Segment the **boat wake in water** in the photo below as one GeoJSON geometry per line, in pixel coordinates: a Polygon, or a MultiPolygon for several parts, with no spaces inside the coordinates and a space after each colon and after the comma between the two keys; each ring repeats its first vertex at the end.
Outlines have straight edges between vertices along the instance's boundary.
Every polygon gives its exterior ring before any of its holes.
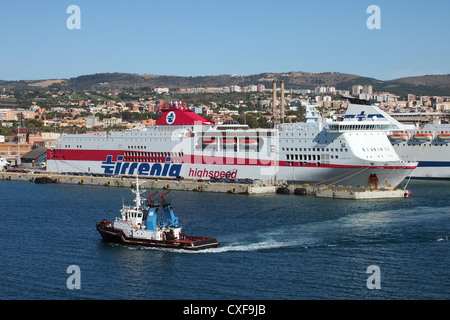
{"type": "Polygon", "coordinates": [[[299,244],[291,242],[283,242],[272,239],[268,240],[259,242],[241,242],[233,243],[216,248],[208,249],[203,250],[203,253],[213,253],[234,252],[239,252],[254,251],[263,250],[276,249],[288,247],[293,247],[299,244]]]}
{"type": "Polygon", "coordinates": [[[237,252],[250,252],[266,250],[271,250],[296,247],[305,249],[313,247],[329,247],[335,245],[326,245],[302,233],[304,232],[304,224],[299,226],[283,227],[267,232],[263,232],[252,236],[238,237],[241,239],[236,241],[230,240],[222,240],[220,246],[215,248],[210,248],[199,251],[183,251],[174,249],[162,248],[141,248],[139,249],[154,250],[158,250],[170,252],[191,253],[214,253],[237,252]]]}

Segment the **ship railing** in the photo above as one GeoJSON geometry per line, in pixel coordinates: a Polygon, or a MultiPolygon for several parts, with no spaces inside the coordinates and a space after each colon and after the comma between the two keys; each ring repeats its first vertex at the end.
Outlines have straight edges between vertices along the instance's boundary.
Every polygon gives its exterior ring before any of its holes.
{"type": "Polygon", "coordinates": [[[285,131],[292,131],[301,130],[310,131],[317,130],[318,128],[318,123],[293,123],[289,124],[283,124],[278,126],[277,129],[282,132],[285,131]]]}

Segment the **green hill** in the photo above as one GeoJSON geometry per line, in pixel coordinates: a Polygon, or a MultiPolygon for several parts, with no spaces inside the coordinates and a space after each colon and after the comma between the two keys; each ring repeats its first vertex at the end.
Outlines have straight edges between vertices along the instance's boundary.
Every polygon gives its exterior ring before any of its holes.
{"type": "Polygon", "coordinates": [[[251,84],[263,84],[268,88],[272,87],[272,79],[285,80],[285,88],[313,89],[318,86],[332,86],[342,90],[351,90],[353,85],[372,85],[374,92],[385,91],[400,95],[411,93],[418,95],[431,95],[450,96],[450,75],[429,75],[403,78],[385,81],[349,74],[333,72],[319,73],[294,72],[280,73],[267,73],[247,75],[220,75],[188,77],[165,75],[145,75],[125,73],[104,73],[80,76],[68,79],[48,80],[42,80],[0,81],[0,87],[22,88],[31,87],[41,87],[68,88],[78,90],[119,90],[125,88],[147,88],[166,87],[172,89],[194,87],[219,87],[235,85],[244,86],[251,84]]]}

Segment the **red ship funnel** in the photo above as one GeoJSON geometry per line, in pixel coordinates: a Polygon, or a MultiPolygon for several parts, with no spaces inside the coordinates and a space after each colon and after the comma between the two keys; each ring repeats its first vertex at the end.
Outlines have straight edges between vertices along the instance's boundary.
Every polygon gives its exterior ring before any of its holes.
{"type": "Polygon", "coordinates": [[[183,99],[181,106],[177,103],[164,103],[159,109],[161,114],[156,121],[156,125],[191,125],[189,126],[198,125],[214,125],[214,122],[204,117],[185,107],[185,103],[183,99]]]}

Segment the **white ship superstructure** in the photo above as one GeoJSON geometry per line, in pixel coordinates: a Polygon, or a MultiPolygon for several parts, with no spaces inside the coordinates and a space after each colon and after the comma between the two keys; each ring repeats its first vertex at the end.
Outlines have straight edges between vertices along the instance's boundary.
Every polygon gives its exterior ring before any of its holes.
{"type": "Polygon", "coordinates": [[[9,164],[9,163],[5,158],[1,157],[0,158],[0,171],[5,169],[9,164]]]}
{"type": "Polygon", "coordinates": [[[48,149],[47,162],[47,170],[59,172],[83,172],[116,175],[137,175],[158,178],[212,179],[214,178],[235,181],[242,179],[248,179],[262,183],[278,183],[291,181],[373,187],[394,188],[416,167],[416,163],[403,161],[398,157],[388,139],[386,133],[389,123],[381,121],[323,121],[313,114],[314,110],[310,105],[308,120],[304,123],[282,124],[275,129],[251,129],[247,126],[234,124],[217,125],[187,109],[183,106],[172,105],[163,109],[156,125],[128,131],[63,136],[57,143],[55,149],[48,149]]]}
{"type": "Polygon", "coordinates": [[[418,167],[411,172],[411,177],[415,178],[436,179],[450,179],[450,124],[428,124],[420,128],[414,125],[401,123],[376,106],[371,104],[359,104],[353,103],[349,105],[344,119],[356,119],[360,120],[373,118],[384,119],[390,123],[388,137],[392,144],[397,154],[404,160],[418,162],[418,167]]]}

